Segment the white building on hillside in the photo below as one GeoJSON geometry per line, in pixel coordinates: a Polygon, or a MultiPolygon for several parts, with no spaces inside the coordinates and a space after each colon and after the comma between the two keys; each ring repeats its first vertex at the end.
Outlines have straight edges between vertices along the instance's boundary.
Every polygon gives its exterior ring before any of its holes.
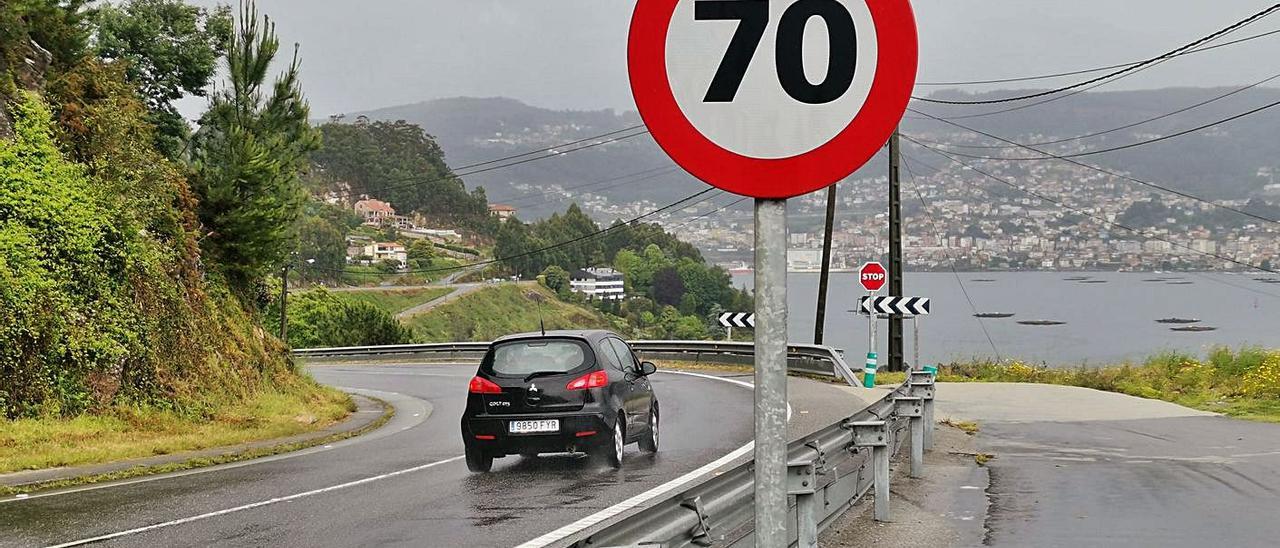
{"type": "Polygon", "coordinates": [[[612,300],[621,300],[625,298],[624,278],[621,272],[608,268],[589,268],[584,270],[578,270],[572,274],[570,282],[571,290],[584,295],[591,299],[612,300]]]}

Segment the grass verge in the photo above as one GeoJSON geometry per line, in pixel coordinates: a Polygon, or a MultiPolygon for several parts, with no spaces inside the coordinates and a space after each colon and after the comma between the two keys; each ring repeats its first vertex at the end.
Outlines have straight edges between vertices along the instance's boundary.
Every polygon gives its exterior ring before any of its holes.
{"type": "Polygon", "coordinates": [[[609,321],[595,310],[561,301],[543,287],[535,284],[501,284],[482,288],[432,310],[405,320],[406,327],[412,329],[417,342],[489,341],[511,333],[538,331],[540,318],[547,329],[584,329],[609,327],[609,321]],[[533,292],[540,295],[541,303],[530,297],[533,292]]]}
{"type": "Polygon", "coordinates": [[[342,300],[350,301],[367,302],[393,315],[418,305],[426,303],[451,293],[455,289],[446,287],[432,287],[428,288],[396,289],[333,292],[342,300]]]}
{"type": "MultiPolygon", "coordinates": [[[[1210,350],[1204,359],[1184,353],[1166,352],[1154,355],[1141,362],[1097,367],[1054,368],[1017,361],[1005,362],[977,361],[945,365],[940,368],[938,380],[942,382],[1021,382],[1075,386],[1167,401],[1192,408],[1244,419],[1268,422],[1280,422],[1280,351],[1247,346],[1238,350],[1219,347],[1210,350]]],[[[904,373],[879,373],[876,384],[901,383],[904,373]]]]}
{"type": "Polygon", "coordinates": [[[285,386],[267,387],[243,398],[211,404],[201,410],[182,413],[158,408],[119,406],[91,415],[84,415],[70,419],[52,418],[21,419],[4,423],[0,431],[0,473],[95,464],[220,447],[303,434],[327,427],[348,416],[356,406],[345,393],[303,379],[285,386]]]}

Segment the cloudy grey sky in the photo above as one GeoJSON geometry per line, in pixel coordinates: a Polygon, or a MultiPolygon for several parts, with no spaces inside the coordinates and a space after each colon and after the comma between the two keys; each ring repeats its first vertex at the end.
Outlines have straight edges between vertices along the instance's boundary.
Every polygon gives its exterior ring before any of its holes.
{"type": "MultiPolygon", "coordinates": [[[[611,0],[259,0],[259,8],[276,20],[282,41],[301,43],[305,89],[317,116],[454,96],[509,96],[537,106],[572,109],[633,108],[626,72],[625,53],[627,30],[633,1],[611,0]]],[[[1147,58],[1179,46],[1268,7],[1273,0],[915,0],[921,45],[920,81],[989,79],[1077,69],[1147,58]]],[[[1280,70],[1280,34],[1246,43],[1178,59],[1101,89],[1132,89],[1177,86],[1220,86],[1254,82],[1280,70]]],[[[1233,34],[1236,38],[1280,28],[1280,13],[1233,34]]],[[[184,111],[200,112],[203,100],[184,103],[184,111]]],[[[192,0],[195,4],[214,5],[213,0],[192,0]]]]}

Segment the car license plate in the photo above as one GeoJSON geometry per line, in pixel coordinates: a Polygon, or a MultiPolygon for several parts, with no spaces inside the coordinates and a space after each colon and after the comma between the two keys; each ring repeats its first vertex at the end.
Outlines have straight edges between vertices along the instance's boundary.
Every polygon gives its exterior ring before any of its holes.
{"type": "Polygon", "coordinates": [[[548,419],[546,420],[533,420],[511,421],[509,425],[509,433],[525,433],[556,432],[559,430],[559,419],[548,419]]]}

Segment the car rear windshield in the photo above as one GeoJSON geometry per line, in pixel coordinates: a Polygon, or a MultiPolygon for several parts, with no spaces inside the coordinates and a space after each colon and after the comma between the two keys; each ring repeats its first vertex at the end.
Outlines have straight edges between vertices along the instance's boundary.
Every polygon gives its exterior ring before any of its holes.
{"type": "Polygon", "coordinates": [[[493,357],[490,369],[495,374],[509,376],[523,376],[538,372],[567,373],[585,366],[588,361],[586,347],[580,342],[569,340],[532,340],[501,343],[494,348],[493,357]]]}

